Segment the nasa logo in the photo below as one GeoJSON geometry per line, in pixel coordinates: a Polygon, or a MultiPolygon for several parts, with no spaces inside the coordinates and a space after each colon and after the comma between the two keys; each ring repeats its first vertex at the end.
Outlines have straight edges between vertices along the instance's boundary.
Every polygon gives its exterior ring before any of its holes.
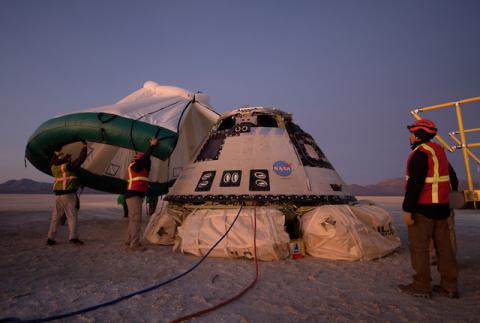
{"type": "Polygon", "coordinates": [[[292,165],[284,161],[276,161],[273,165],[273,169],[276,174],[283,177],[289,176],[292,172],[292,165]]]}

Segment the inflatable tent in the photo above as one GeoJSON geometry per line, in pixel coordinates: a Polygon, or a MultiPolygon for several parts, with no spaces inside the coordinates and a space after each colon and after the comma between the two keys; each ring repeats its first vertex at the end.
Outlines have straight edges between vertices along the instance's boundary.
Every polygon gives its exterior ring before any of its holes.
{"type": "Polygon", "coordinates": [[[180,173],[183,167],[187,164],[218,118],[218,114],[210,108],[208,95],[201,93],[192,93],[177,87],[163,86],[149,80],[143,87],[114,104],[81,111],[56,117],[45,122],[30,136],[26,148],[25,156],[36,168],[45,173],[51,175],[49,163],[55,149],[59,148],[75,157],[79,154],[82,146],[79,140],[86,140],[88,144],[88,156],[78,173],[79,184],[96,189],[113,193],[122,193],[126,187],[127,167],[133,158],[135,151],[145,151],[149,144],[149,138],[154,137],[158,138],[159,143],[153,154],[149,190],[148,194],[159,195],[165,194],[180,173]]]}

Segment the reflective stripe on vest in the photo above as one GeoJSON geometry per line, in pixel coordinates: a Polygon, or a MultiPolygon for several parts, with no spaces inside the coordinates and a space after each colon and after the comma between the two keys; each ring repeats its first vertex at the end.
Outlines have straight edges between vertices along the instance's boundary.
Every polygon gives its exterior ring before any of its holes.
{"type": "Polygon", "coordinates": [[[68,171],[66,167],[67,165],[66,163],[59,166],[55,165],[51,167],[52,173],[54,177],[54,190],[58,190],[60,189],[57,184],[61,182],[61,190],[65,190],[76,189],[76,180],[77,178],[73,172],[68,171]]]}
{"type": "MultiPolygon", "coordinates": [[[[447,175],[445,176],[439,176],[438,178],[438,182],[446,182],[450,181],[450,177],[447,175]]],[[[434,177],[426,177],[425,182],[426,183],[433,183],[434,181],[434,177]]],[[[405,176],[406,180],[408,181],[409,177],[410,176],[405,176]]]]}
{"type": "MultiPolygon", "coordinates": [[[[428,156],[428,173],[425,179],[425,184],[422,190],[419,200],[419,204],[430,203],[448,203],[448,195],[451,191],[450,182],[450,178],[448,174],[448,161],[443,151],[437,157],[437,151],[432,147],[437,147],[438,150],[442,148],[435,143],[429,142],[429,144],[425,143],[420,145],[414,149],[410,156],[409,160],[416,150],[420,148],[426,152],[428,156]],[[429,196],[425,195],[428,193],[429,196]]],[[[407,166],[407,173],[406,180],[408,181],[409,178],[408,173],[408,163],[407,166]]]]}
{"type": "Polygon", "coordinates": [[[137,191],[146,192],[148,189],[148,182],[149,180],[148,175],[149,171],[146,169],[144,169],[139,172],[135,172],[132,168],[134,162],[133,162],[129,164],[128,169],[128,190],[133,190],[137,191]]]}
{"type": "MultiPolygon", "coordinates": [[[[439,201],[438,192],[439,194],[439,184],[440,180],[439,169],[439,161],[437,156],[436,155],[435,150],[426,144],[422,144],[421,147],[426,150],[430,152],[433,163],[433,177],[426,177],[425,182],[426,183],[432,184],[432,203],[438,203],[439,201]]],[[[449,181],[449,177],[448,175],[446,176],[441,176],[447,178],[447,181],[449,181]]]]}

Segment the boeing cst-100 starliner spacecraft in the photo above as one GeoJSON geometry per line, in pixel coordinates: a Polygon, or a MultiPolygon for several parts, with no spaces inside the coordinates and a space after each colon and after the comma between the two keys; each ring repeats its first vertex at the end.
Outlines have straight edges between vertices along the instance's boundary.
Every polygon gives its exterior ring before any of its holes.
{"type": "Polygon", "coordinates": [[[213,128],[194,161],[184,169],[165,199],[175,203],[198,202],[228,203],[242,201],[267,203],[334,204],[344,204],[357,200],[345,190],[346,186],[333,167],[311,137],[292,122],[291,115],[276,109],[249,107],[239,109],[225,114],[213,128]]]}
{"type": "Polygon", "coordinates": [[[291,253],[289,246],[290,240],[302,237],[308,254],[324,258],[353,260],[377,258],[388,254],[400,245],[400,241],[394,230],[391,217],[386,211],[371,203],[359,202],[347,189],[345,184],[312,137],[293,122],[292,115],[274,108],[244,107],[222,115],[199,148],[190,164],[184,168],[164,199],[165,203],[150,220],[144,237],[154,244],[174,244],[178,250],[202,256],[218,239],[233,220],[242,206],[240,215],[232,230],[210,255],[222,257],[253,257],[253,235],[252,216],[257,216],[257,258],[264,260],[286,259],[291,253]]]}

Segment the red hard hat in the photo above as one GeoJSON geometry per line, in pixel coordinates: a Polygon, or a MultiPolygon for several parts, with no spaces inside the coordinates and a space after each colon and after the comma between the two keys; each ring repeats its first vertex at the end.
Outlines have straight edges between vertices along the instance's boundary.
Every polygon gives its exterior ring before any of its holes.
{"type": "Polygon", "coordinates": [[[137,152],[134,157],[134,160],[138,160],[142,158],[144,155],[144,153],[142,152],[137,152]]]}
{"type": "Polygon", "coordinates": [[[427,119],[416,120],[412,125],[406,127],[408,128],[410,132],[414,132],[420,129],[421,129],[431,134],[437,134],[437,129],[433,121],[427,119]]]}

